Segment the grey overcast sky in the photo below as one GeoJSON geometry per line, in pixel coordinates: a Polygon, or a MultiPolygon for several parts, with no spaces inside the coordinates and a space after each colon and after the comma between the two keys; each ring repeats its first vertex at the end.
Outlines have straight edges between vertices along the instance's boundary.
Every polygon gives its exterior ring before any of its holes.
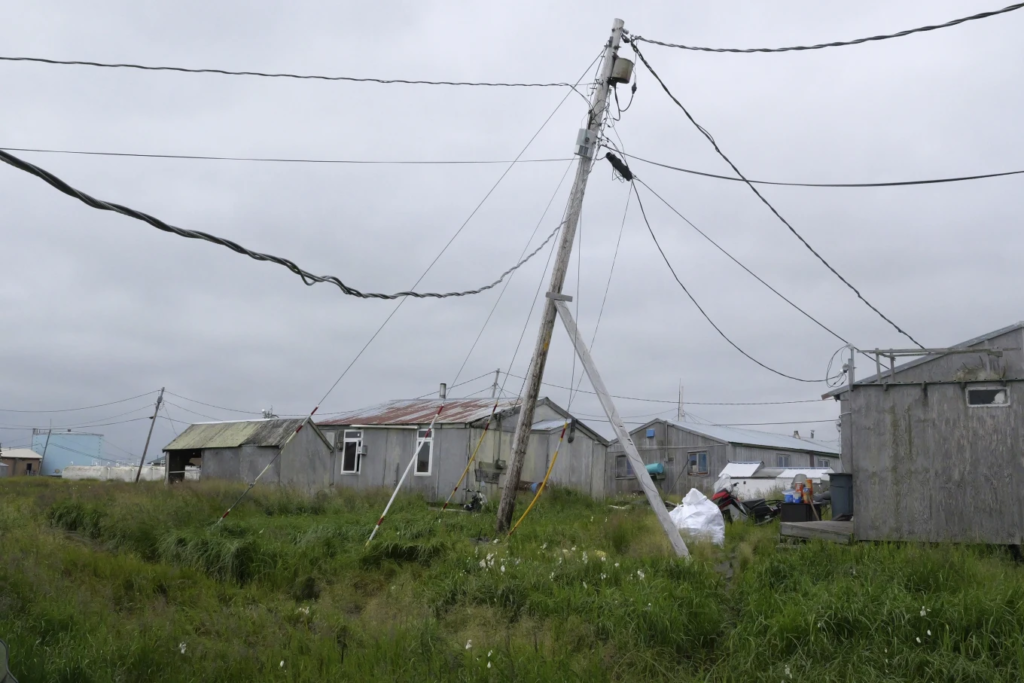
{"type": "MultiPolygon", "coordinates": [[[[45,410],[102,403],[160,388],[230,409],[300,414],[312,408],[395,304],[348,298],[329,285],[305,286],[289,271],[87,207],[12,167],[0,166],[0,325],[0,408],[45,410]]],[[[997,8],[1004,0],[629,2],[585,1],[324,3],[320,2],[1,1],[0,48],[4,55],[411,79],[574,81],[598,53],[617,15],[635,35],[690,44],[749,47],[813,43],[891,32],[997,8]]],[[[744,172],[756,178],[819,182],[876,181],[1006,171],[1024,167],[1024,137],[1017,133],[1024,99],[1024,11],[943,30],[855,47],[770,55],[704,54],[644,45],[653,66],[744,172]]],[[[0,63],[0,146],[155,153],[374,159],[512,159],[564,96],[561,89],[460,88],[316,82],[0,63]]],[[[93,195],[281,256],[367,291],[396,291],[411,285],[505,169],[501,166],[342,166],[82,157],[24,153],[26,158],[93,195]]],[[[828,260],[882,310],[927,346],[949,345],[1024,318],[1019,284],[1024,177],[884,190],[763,187],[762,192],[828,260]]],[[[798,384],[765,372],[729,347],[687,301],[657,254],[632,202],[594,354],[613,393],[672,400],[682,378],[687,402],[799,400],[821,396],[824,384],[798,384]]],[[[685,175],[636,163],[634,170],[690,219],[787,296],[854,343],[866,348],[909,345],[835,279],[743,185],[685,175]]],[[[821,378],[839,342],[779,300],[649,196],[647,214],[682,279],[716,322],[754,357],[789,374],[821,378]]],[[[453,379],[500,290],[472,298],[407,302],[320,410],[330,412],[428,393],[453,379]]],[[[421,284],[423,290],[467,289],[490,281],[518,258],[568,163],[516,165],[421,284]]],[[[628,191],[602,160],[589,180],[581,236],[565,290],[577,296],[581,328],[589,340],[597,318],[628,191]]],[[[729,170],[640,65],[635,101],[614,127],[629,152],[668,163],[723,174],[729,170]]],[[[545,252],[517,273],[461,377],[465,379],[508,366],[544,268],[545,252]]],[[[697,416],[717,423],[807,421],[761,429],[834,438],[838,409],[832,402],[757,407],[691,406],[697,416]]],[[[72,414],[0,413],[0,444],[17,445],[28,437],[11,426],[109,422],[144,415],[151,398],[72,414]]],[[[569,157],[586,106],[572,95],[528,149],[525,158],[569,157]]],[[[546,379],[564,385],[580,373],[561,327],[556,332],[546,379]]],[[[98,427],[112,448],[141,453],[147,422],[98,427]]],[[[619,412],[632,421],[675,414],[672,405],[621,401],[619,412]]],[[[171,418],[204,420],[178,406],[223,419],[240,415],[171,398],[171,418]]],[[[532,244],[554,228],[566,200],[567,180],[532,244]]],[[[536,312],[512,371],[524,375],[536,333],[536,312]]],[[[597,400],[584,393],[572,405],[583,416],[601,413],[597,400]]],[[[154,436],[155,453],[174,436],[170,422],[160,420],[154,436]]],[[[454,392],[488,395],[486,378],[454,392]]],[[[565,406],[568,392],[550,388],[543,393],[565,406]]]]}

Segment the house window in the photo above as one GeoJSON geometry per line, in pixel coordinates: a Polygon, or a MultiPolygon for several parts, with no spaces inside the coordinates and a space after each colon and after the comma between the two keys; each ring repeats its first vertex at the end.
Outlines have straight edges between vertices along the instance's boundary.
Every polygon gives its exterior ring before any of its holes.
{"type": "Polygon", "coordinates": [[[336,437],[336,433],[332,431],[324,431],[323,433],[325,438],[332,448],[335,446],[336,437]]]}
{"type": "Polygon", "coordinates": [[[1009,405],[1010,400],[1009,391],[1009,386],[1005,387],[967,388],[967,402],[969,407],[1004,407],[1009,405]]]}
{"type": "Polygon", "coordinates": [[[777,454],[776,459],[776,466],[782,468],[786,468],[790,467],[790,455],[786,454],[777,454]]]}
{"type": "Polygon", "coordinates": [[[361,463],[362,431],[345,431],[342,448],[342,458],[341,473],[356,474],[360,472],[361,463]]]}
{"type": "Polygon", "coordinates": [[[633,472],[632,467],[626,455],[618,455],[616,458],[616,478],[631,478],[635,476],[633,472]]]}
{"type": "Polygon", "coordinates": [[[705,451],[691,453],[689,454],[688,463],[688,470],[691,475],[705,475],[709,473],[708,464],[708,453],[705,451]]]}
{"type": "Polygon", "coordinates": [[[431,472],[433,436],[431,429],[420,429],[417,433],[416,460],[416,465],[415,474],[421,476],[429,475],[431,472]]]}

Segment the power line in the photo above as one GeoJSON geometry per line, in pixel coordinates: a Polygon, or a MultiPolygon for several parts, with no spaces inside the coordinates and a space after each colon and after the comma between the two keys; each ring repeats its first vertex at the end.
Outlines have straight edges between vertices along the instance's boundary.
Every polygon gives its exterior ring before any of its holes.
{"type": "MultiPolygon", "coordinates": [[[[569,97],[571,91],[564,96],[521,150],[455,232],[435,258],[433,259],[414,284],[413,289],[422,281],[455,240],[462,232],[476,214],[501,183],[569,97]]],[[[314,408],[312,415],[334,390],[383,330],[404,304],[407,299],[403,297],[349,363],[314,408]]],[[[599,53],[576,82],[577,86],[591,67],[601,57],[599,53]]]]}
{"type": "Polygon", "coordinates": [[[207,74],[285,79],[332,81],[385,84],[484,87],[526,88],[530,87],[543,88],[557,87],[574,88],[574,85],[566,82],[481,82],[396,79],[384,79],[368,77],[337,76],[249,71],[237,71],[212,68],[194,68],[174,66],[155,66],[130,63],[109,63],[79,60],[59,60],[46,58],[15,56],[0,56],[0,61],[37,63],[49,65],[68,66],[83,66],[103,68],[118,68],[151,71],[175,72],[190,74],[207,74]]]}
{"type": "MultiPolygon", "coordinates": [[[[261,415],[260,411],[250,411],[225,407],[207,403],[176,394],[170,391],[165,391],[165,393],[183,400],[213,408],[230,412],[233,412],[256,415],[261,415]]],[[[182,409],[186,410],[188,409],[182,408],[182,409]]]]}
{"type": "MultiPolygon", "coordinates": [[[[248,162],[337,165],[475,165],[508,164],[509,160],[373,160],[261,157],[251,157],[141,153],[71,150],[65,149],[4,147],[0,147],[4,151],[73,155],[132,158],[248,162]]],[[[517,163],[543,163],[573,161],[573,158],[541,158],[537,159],[522,159],[517,163]]]]}
{"type": "MultiPolygon", "coordinates": [[[[293,262],[281,257],[249,250],[235,242],[200,231],[185,229],[168,224],[152,216],[121,205],[94,198],[72,187],[47,171],[0,150],[0,159],[20,170],[40,178],[55,188],[95,209],[115,212],[147,223],[160,230],[187,238],[204,240],[227,248],[256,260],[278,264],[298,275],[308,287],[318,283],[335,284],[345,295],[366,299],[403,300],[407,297],[440,299],[475,295],[491,289],[501,283],[505,278],[532,258],[546,242],[520,262],[506,271],[495,281],[488,285],[472,290],[443,293],[407,291],[392,294],[364,292],[347,285],[335,276],[318,276],[302,269],[293,262]]],[[[553,239],[560,225],[549,235],[548,240],[553,239]]]]}
{"type": "Polygon", "coordinates": [[[796,310],[830,334],[846,344],[851,344],[849,342],[803,309],[773,287],[742,263],[671,205],[640,178],[635,178],[635,181],[641,184],[693,229],[745,271],[796,310]]]}
{"type": "Polygon", "coordinates": [[[726,423],[714,425],[715,426],[737,427],[740,426],[757,426],[780,425],[807,424],[834,423],[837,422],[835,418],[831,419],[817,420],[792,421],[774,422],[737,423],[726,423]]]}
{"type": "Polygon", "coordinates": [[[860,188],[893,187],[926,185],[958,182],[993,178],[1024,174],[1023,170],[964,176],[917,180],[864,183],[815,183],[757,180],[717,174],[694,170],[654,161],[622,152],[623,156],[655,166],[689,174],[723,180],[765,185],[799,187],[824,188],[860,188]]]}
{"type": "MultiPolygon", "coordinates": [[[[750,406],[783,405],[806,403],[821,403],[821,399],[804,399],[802,400],[747,402],[711,402],[687,401],[686,405],[721,406],[750,406]]],[[[678,400],[671,400],[619,395],[610,395],[614,398],[633,401],[677,405],[678,400]]],[[[570,390],[567,386],[546,382],[541,383],[547,386],[565,390],[570,390]]],[[[524,379],[524,377],[511,373],[506,373],[510,376],[519,379],[524,379]]],[[[579,389],[583,393],[596,395],[595,392],[579,389]]]]}
{"type": "Polygon", "coordinates": [[[638,192],[633,184],[633,190],[637,197],[637,202],[649,232],[663,260],[668,267],[674,279],[701,314],[707,321],[724,340],[744,356],[759,366],[777,375],[794,381],[810,383],[817,383],[823,380],[812,380],[799,378],[777,370],[756,359],[733,341],[720,328],[708,315],[696,300],[678,276],[657,239],[650,224],[638,192]]]}
{"type": "Polygon", "coordinates": [[[93,409],[122,403],[134,400],[157,393],[157,389],[142,394],[114,401],[88,406],[63,409],[41,410],[11,409],[0,409],[0,412],[25,413],[51,413],[72,412],[93,409]]]}
{"type": "Polygon", "coordinates": [[[863,302],[872,310],[901,334],[905,336],[920,348],[925,348],[919,342],[901,328],[872,304],[847,280],[812,247],[807,241],[750,182],[722,150],[709,132],[699,124],[695,120],[682,103],[675,97],[639,50],[635,43],[631,43],[635,53],[670,98],[683,112],[688,119],[706,138],[717,152],[754,193],[808,250],[815,256],[863,302]]]}
{"type": "Polygon", "coordinates": [[[212,416],[202,413],[195,411],[175,403],[170,402],[165,399],[162,403],[168,403],[184,411],[198,416],[203,417],[219,422],[224,422],[223,418],[219,417],[212,416]]]}
{"type": "Polygon", "coordinates": [[[890,34],[883,34],[846,41],[840,41],[810,45],[770,48],[724,48],[702,47],[671,43],[648,39],[638,35],[631,38],[632,42],[645,42],[666,47],[695,51],[723,53],[778,53],[785,52],[815,50],[834,47],[841,47],[908,36],[913,34],[932,31],[955,26],[968,22],[988,18],[1017,10],[1024,7],[1024,3],[1019,3],[997,10],[984,12],[938,24],[909,29],[890,34]]]}

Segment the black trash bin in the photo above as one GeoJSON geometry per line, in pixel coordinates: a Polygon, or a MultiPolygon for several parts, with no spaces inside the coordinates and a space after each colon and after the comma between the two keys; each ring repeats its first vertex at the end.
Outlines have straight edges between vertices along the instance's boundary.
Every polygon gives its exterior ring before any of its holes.
{"type": "Polygon", "coordinates": [[[854,512],[852,473],[833,473],[829,475],[830,479],[832,514],[833,520],[843,515],[852,516],[854,512]]]}

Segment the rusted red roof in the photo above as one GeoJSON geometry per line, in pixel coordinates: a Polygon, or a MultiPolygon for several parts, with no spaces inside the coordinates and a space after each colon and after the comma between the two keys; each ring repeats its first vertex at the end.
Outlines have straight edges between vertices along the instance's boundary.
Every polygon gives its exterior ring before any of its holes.
{"type": "MultiPolygon", "coordinates": [[[[444,402],[444,408],[436,422],[440,424],[465,424],[485,419],[490,415],[495,403],[494,399],[481,398],[479,399],[450,399],[446,401],[439,399],[417,399],[392,401],[375,406],[354,411],[329,420],[318,422],[319,425],[428,425],[444,402]]],[[[517,402],[503,399],[498,406],[498,413],[517,407],[517,402]]]]}

